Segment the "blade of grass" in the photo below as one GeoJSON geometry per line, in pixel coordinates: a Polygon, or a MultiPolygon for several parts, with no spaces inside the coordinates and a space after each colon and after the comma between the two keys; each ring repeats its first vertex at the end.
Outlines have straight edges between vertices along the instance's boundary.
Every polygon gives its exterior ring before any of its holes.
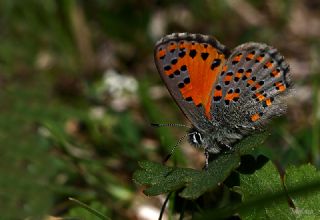
{"type": "Polygon", "coordinates": [[[313,93],[313,116],[312,137],[312,155],[314,164],[318,167],[319,167],[320,163],[320,157],[319,159],[320,154],[319,149],[319,135],[320,131],[319,124],[319,102],[318,79],[315,79],[313,83],[313,89],[312,87],[313,93]]]}
{"type": "Polygon", "coordinates": [[[320,116],[319,109],[320,111],[319,92],[320,94],[319,85],[319,78],[317,77],[319,72],[319,66],[318,62],[319,58],[319,53],[320,52],[315,49],[311,51],[312,62],[311,63],[311,72],[314,73],[315,77],[313,80],[312,89],[313,96],[312,98],[313,104],[312,119],[313,123],[312,128],[312,142],[311,149],[313,162],[318,168],[320,165],[320,142],[319,138],[320,128],[320,116]]]}
{"type": "Polygon", "coordinates": [[[84,203],[74,198],[69,197],[69,200],[72,201],[76,203],[94,215],[103,220],[110,220],[112,219],[95,210],[90,207],[84,203]]]}

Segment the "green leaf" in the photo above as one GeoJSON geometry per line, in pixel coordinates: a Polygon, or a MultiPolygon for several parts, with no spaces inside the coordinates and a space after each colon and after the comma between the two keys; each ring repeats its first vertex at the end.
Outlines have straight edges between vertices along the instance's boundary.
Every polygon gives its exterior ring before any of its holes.
{"type": "Polygon", "coordinates": [[[153,196],[174,191],[183,188],[179,195],[184,198],[189,199],[196,199],[208,190],[214,190],[229,176],[231,172],[239,166],[241,155],[252,153],[256,146],[263,142],[267,135],[266,133],[261,133],[246,138],[237,144],[235,146],[234,151],[230,153],[222,154],[210,163],[207,171],[202,171],[186,168],[168,167],[161,164],[150,162],[139,162],[141,168],[134,173],[134,181],[140,184],[150,186],[143,192],[149,196],[153,196]]]}
{"type": "Polygon", "coordinates": [[[312,165],[305,165],[298,168],[292,166],[287,169],[284,179],[284,186],[281,180],[280,175],[273,164],[269,162],[261,169],[257,171],[252,175],[240,175],[240,187],[233,188],[242,195],[243,204],[237,208],[235,212],[239,212],[241,217],[244,219],[296,219],[316,219],[317,216],[320,216],[319,206],[320,202],[320,192],[315,190],[320,188],[320,174],[312,165]],[[289,204],[290,200],[294,204],[289,204]]]}
{"type": "Polygon", "coordinates": [[[292,212],[289,210],[286,196],[281,182],[280,175],[272,163],[273,162],[268,162],[263,168],[257,171],[251,175],[240,175],[240,187],[233,188],[242,195],[242,201],[245,203],[249,203],[254,205],[250,208],[240,209],[240,216],[244,219],[258,219],[256,218],[266,219],[278,216],[278,217],[273,219],[279,219],[279,216],[292,216],[292,212]],[[275,200],[270,200],[267,204],[263,202],[252,202],[257,201],[275,194],[280,196],[275,200]]]}
{"type": "Polygon", "coordinates": [[[319,203],[320,205],[320,190],[319,192],[320,184],[320,174],[313,165],[308,164],[300,167],[296,168],[292,166],[287,169],[284,184],[288,191],[288,193],[296,208],[295,208],[294,212],[297,217],[305,216],[312,217],[312,216],[316,217],[320,217],[319,203]],[[300,191],[303,191],[303,193],[296,193],[300,191]]]}

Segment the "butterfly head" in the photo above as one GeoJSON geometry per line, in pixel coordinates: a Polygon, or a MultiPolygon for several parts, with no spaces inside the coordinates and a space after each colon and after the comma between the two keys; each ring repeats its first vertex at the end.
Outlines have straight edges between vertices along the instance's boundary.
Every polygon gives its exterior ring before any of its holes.
{"type": "Polygon", "coordinates": [[[203,147],[204,143],[204,141],[203,134],[200,132],[195,128],[191,128],[188,133],[188,135],[189,139],[188,139],[190,144],[196,147],[203,147]]]}
{"type": "Polygon", "coordinates": [[[194,127],[190,129],[188,133],[188,139],[189,143],[195,147],[200,148],[204,148],[206,152],[207,151],[214,154],[217,154],[221,152],[221,149],[217,141],[217,140],[221,134],[220,133],[213,130],[207,131],[200,131],[196,128],[194,127]]]}

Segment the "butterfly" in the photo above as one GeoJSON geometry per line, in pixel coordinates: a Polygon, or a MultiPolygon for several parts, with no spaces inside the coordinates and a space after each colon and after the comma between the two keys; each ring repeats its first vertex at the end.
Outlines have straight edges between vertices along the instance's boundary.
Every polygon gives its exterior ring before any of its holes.
{"type": "Polygon", "coordinates": [[[226,151],[232,150],[235,143],[245,137],[255,132],[263,130],[271,118],[282,115],[286,110],[285,98],[292,86],[289,66],[285,61],[283,56],[274,48],[262,43],[249,42],[238,46],[231,51],[213,37],[201,34],[183,33],[173,33],[162,38],[155,44],[154,56],[157,69],[171,95],[192,125],[187,134],[191,145],[204,148],[204,153],[206,158],[205,167],[208,168],[209,153],[216,154],[226,151]]]}

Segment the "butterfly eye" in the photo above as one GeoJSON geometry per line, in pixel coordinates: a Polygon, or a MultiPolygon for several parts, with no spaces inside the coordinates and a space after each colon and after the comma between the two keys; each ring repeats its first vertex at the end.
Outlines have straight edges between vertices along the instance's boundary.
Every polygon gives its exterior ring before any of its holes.
{"type": "Polygon", "coordinates": [[[191,138],[191,142],[196,145],[201,145],[203,144],[203,140],[201,134],[198,132],[196,132],[192,134],[191,138]]]}

